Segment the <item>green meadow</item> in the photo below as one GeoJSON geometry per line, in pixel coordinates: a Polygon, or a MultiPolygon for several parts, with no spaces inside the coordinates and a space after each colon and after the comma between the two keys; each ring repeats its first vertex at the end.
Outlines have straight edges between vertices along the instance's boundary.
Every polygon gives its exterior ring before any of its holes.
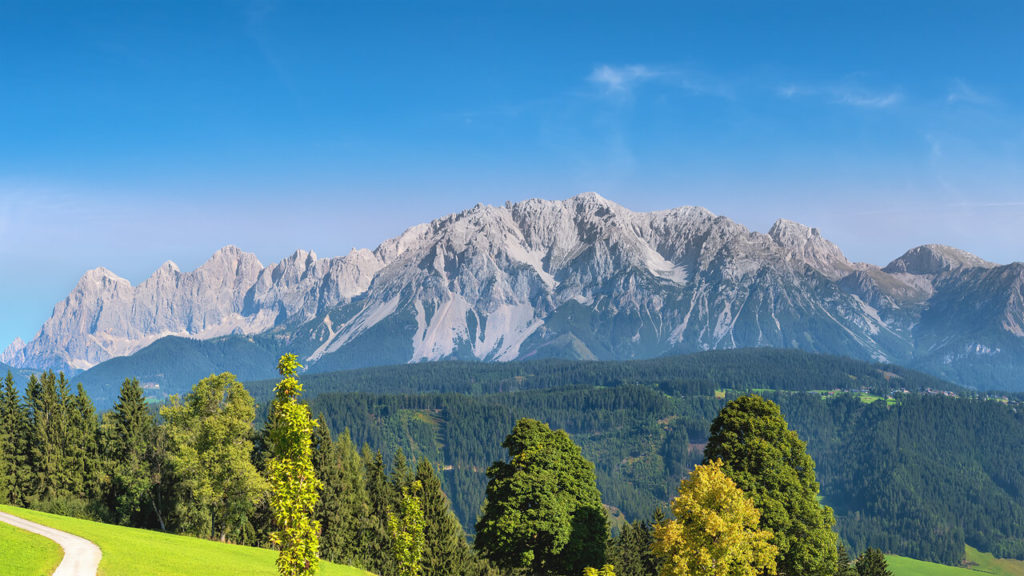
{"type": "MultiPolygon", "coordinates": [[[[165,533],[106,524],[8,506],[0,506],[2,511],[83,537],[97,544],[104,554],[99,569],[99,576],[135,576],[142,574],[153,576],[187,576],[197,574],[208,576],[234,576],[240,574],[256,576],[277,576],[276,562],[277,552],[270,550],[236,545],[165,533]]],[[[366,571],[321,561],[320,576],[369,576],[366,571]]],[[[0,556],[0,562],[5,562],[8,553],[5,544],[0,556]]],[[[35,562],[42,562],[43,555],[31,554],[35,562]]],[[[61,558],[60,547],[55,545],[58,555],[54,568],[61,558]]],[[[27,574],[49,574],[44,568],[43,572],[23,572],[27,574]]],[[[34,544],[34,535],[27,535],[34,544]]]]}
{"type": "Polygon", "coordinates": [[[985,574],[996,576],[1024,576],[1024,561],[1008,559],[998,559],[987,553],[983,553],[972,547],[966,546],[966,567],[955,567],[921,561],[899,556],[891,555],[886,556],[889,567],[894,576],[978,576],[985,574]]]}
{"type": "MultiPolygon", "coordinates": [[[[0,522],[0,565],[7,574],[16,574],[24,576],[46,576],[52,574],[63,558],[63,551],[58,544],[46,538],[0,522]]],[[[5,507],[4,510],[9,512],[13,510],[5,507]]]]}

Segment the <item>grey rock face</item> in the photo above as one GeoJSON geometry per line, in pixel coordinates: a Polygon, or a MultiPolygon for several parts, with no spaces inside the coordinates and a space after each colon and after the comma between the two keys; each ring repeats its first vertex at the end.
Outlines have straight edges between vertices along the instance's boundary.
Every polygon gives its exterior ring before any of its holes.
{"type": "Polygon", "coordinates": [[[166,263],[136,287],[102,267],[86,272],[66,299],[56,305],[52,316],[29,344],[9,348],[10,363],[16,366],[82,370],[114,357],[130,354],[165,336],[185,336],[203,339],[232,334],[258,334],[284,321],[309,319],[321,307],[333,306],[365,290],[373,273],[379,265],[368,251],[354,253],[342,258],[319,260],[311,253],[300,252],[266,269],[253,254],[228,245],[195,270],[184,274],[172,261],[166,263]]]}
{"type": "Polygon", "coordinates": [[[649,357],[666,353],[753,346],[789,347],[929,367],[938,372],[977,357],[1024,360],[1024,309],[1020,265],[998,266],[963,251],[931,244],[913,249],[883,268],[848,261],[840,249],[812,228],[781,219],[764,235],[696,206],[639,214],[591,193],[560,201],[531,200],[499,207],[481,206],[416,226],[372,251],[358,249],[343,257],[322,259],[303,250],[266,268],[256,258],[233,247],[224,248],[198,269],[184,274],[169,262],[137,287],[101,268],[87,273],[30,344],[13,344],[0,359],[17,365],[85,368],[112,357],[128,354],[167,334],[207,339],[228,334],[273,334],[321,370],[373,364],[456,358],[499,360],[548,356],[609,359],[649,357]]]}

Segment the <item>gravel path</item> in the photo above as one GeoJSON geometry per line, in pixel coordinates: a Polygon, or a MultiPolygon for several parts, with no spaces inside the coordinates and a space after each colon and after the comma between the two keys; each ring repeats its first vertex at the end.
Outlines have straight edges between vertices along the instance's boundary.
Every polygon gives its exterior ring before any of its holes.
{"type": "Polygon", "coordinates": [[[83,538],[33,522],[21,518],[4,512],[0,512],[0,521],[25,530],[41,535],[58,543],[65,550],[64,558],[52,576],[95,576],[102,554],[99,548],[93,543],[83,538]]]}

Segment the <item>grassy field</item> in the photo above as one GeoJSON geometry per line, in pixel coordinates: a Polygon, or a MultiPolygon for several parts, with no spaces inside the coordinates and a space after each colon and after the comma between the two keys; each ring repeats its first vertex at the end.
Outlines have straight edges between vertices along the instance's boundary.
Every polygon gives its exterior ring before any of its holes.
{"type": "MultiPolygon", "coordinates": [[[[185,576],[199,574],[206,576],[231,576],[242,574],[257,576],[277,576],[275,562],[278,553],[270,550],[227,544],[189,537],[110,525],[7,506],[0,506],[0,510],[89,539],[100,547],[103,555],[99,570],[99,576],[185,576]]],[[[369,573],[354,568],[322,562],[319,574],[323,576],[367,576],[369,573]]]]}
{"type": "Polygon", "coordinates": [[[931,563],[893,555],[886,556],[889,567],[894,576],[980,576],[984,574],[996,576],[1024,576],[1024,561],[1008,559],[996,559],[990,554],[981,552],[967,545],[966,552],[967,567],[963,568],[931,563]]]}
{"type": "Polygon", "coordinates": [[[886,555],[886,559],[890,570],[894,576],[980,576],[980,573],[968,569],[921,561],[899,556],[891,555],[886,555]]]}
{"type": "Polygon", "coordinates": [[[996,559],[989,553],[983,553],[967,545],[966,552],[966,560],[970,568],[975,571],[1000,576],[1024,576],[1024,561],[1008,559],[996,559]]]}
{"type": "Polygon", "coordinates": [[[58,544],[44,537],[24,531],[4,523],[0,522],[0,566],[5,574],[16,574],[24,576],[47,576],[52,574],[63,558],[63,551],[58,544]]]}

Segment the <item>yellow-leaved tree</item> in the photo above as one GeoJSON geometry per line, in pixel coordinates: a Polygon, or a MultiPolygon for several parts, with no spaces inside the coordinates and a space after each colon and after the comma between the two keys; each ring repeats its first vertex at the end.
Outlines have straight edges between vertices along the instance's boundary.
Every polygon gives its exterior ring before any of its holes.
{"type": "Polygon", "coordinates": [[[661,560],[661,576],[756,576],[760,574],[775,574],[777,549],[770,541],[773,536],[770,531],[758,529],[760,514],[751,501],[722,470],[722,461],[716,460],[696,467],[689,477],[681,482],[678,496],[670,506],[676,520],[666,521],[655,527],[653,550],[661,560]]]}

